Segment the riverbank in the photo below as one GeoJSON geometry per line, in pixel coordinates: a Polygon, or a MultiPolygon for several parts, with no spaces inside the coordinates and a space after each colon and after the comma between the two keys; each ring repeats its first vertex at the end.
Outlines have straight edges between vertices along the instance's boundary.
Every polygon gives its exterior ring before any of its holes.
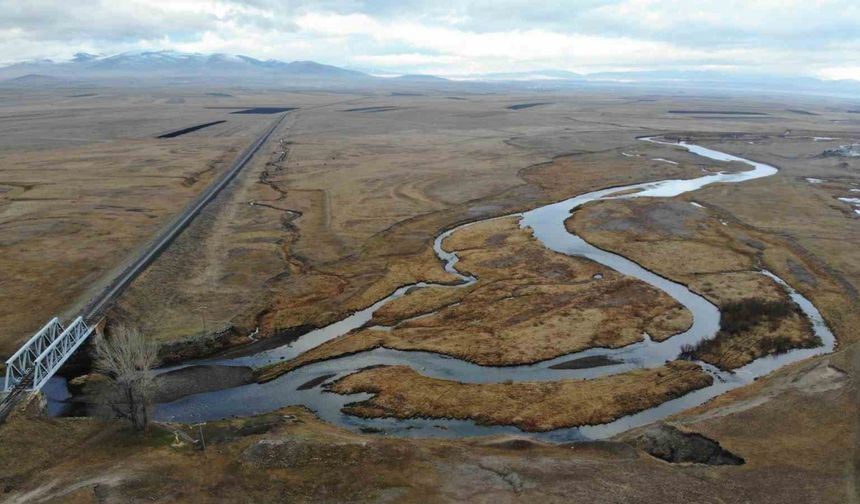
{"type": "Polygon", "coordinates": [[[577,426],[606,424],[625,416],[650,408],[712,384],[714,379],[697,365],[684,361],[673,361],[660,368],[638,370],[595,379],[531,383],[521,382],[494,384],[467,384],[425,377],[405,366],[375,368],[346,376],[333,384],[331,391],[342,394],[371,393],[373,398],[347,405],[343,412],[366,418],[438,418],[471,420],[480,425],[513,425],[527,432],[539,432],[577,426]]]}
{"type": "Polygon", "coordinates": [[[662,341],[689,328],[692,323],[692,314],[674,299],[641,281],[619,274],[598,263],[549,251],[526,230],[520,227],[518,216],[481,222],[457,229],[440,243],[443,250],[457,252],[457,271],[480,278],[477,283],[455,288],[426,287],[392,300],[376,311],[367,326],[319,345],[293,359],[259,370],[258,380],[267,381],[306,364],[380,347],[411,351],[429,351],[485,366],[508,366],[534,363],[595,347],[618,348],[643,340],[645,334],[657,341],[662,341]]]}
{"type": "Polygon", "coordinates": [[[566,221],[566,228],[601,248],[627,257],[665,277],[685,284],[719,307],[722,314],[721,329],[713,339],[693,345],[686,351],[691,356],[727,370],[737,369],[767,355],[783,353],[793,348],[811,348],[821,344],[809,323],[781,285],[761,272],[763,268],[775,265],[804,276],[805,281],[794,282],[811,297],[838,290],[838,284],[828,273],[786,244],[782,239],[741,224],[718,208],[707,208],[696,204],[693,194],[681,200],[636,199],[603,201],[583,207],[566,221]],[[674,261],[675,257],[686,257],[683,262],[674,261]]]}
{"type": "MultiPolygon", "coordinates": [[[[681,334],[668,340],[656,341],[650,338],[615,349],[594,349],[608,356],[624,355],[617,365],[576,369],[561,369],[551,361],[545,366],[511,366],[506,381],[527,382],[540,375],[545,383],[541,387],[557,384],[565,375],[595,379],[620,373],[634,366],[654,368],[681,355],[696,356],[688,350],[717,336],[721,329],[719,312],[714,305],[682,284],[667,279],[624,257],[595,247],[565,228],[570,212],[593,202],[612,198],[674,197],[714,183],[736,183],[774,176],[776,168],[691,144],[679,143],[682,147],[701,156],[724,162],[749,164],[754,169],[737,172],[716,171],[691,180],[670,180],[598,190],[522,213],[519,225],[529,229],[544,247],[564,256],[583,257],[656,287],[670,295],[694,314],[693,324],[681,334]],[[547,370],[559,374],[548,378],[547,370]]],[[[833,351],[835,340],[815,307],[776,276],[770,275],[783,297],[790,295],[808,320],[805,327],[815,330],[815,346],[807,351],[791,350],[791,346],[776,346],[780,356],[767,362],[750,360],[739,375],[714,372],[720,379],[698,387],[703,389],[680,398],[666,397],[647,408],[638,409],[632,405],[600,426],[588,426],[553,434],[565,439],[575,436],[608,436],[696,405],[789,363],[809,356],[833,351]]],[[[309,382],[323,384],[320,371],[334,364],[341,375],[357,371],[350,379],[369,373],[368,368],[410,361],[446,380],[450,377],[468,378],[479,383],[473,390],[492,390],[495,373],[481,372],[464,360],[448,362],[439,352],[416,354],[407,359],[407,353],[392,351],[367,351],[359,345],[340,358],[322,359],[301,380],[300,390],[309,382]]],[[[258,366],[277,360],[293,359],[338,339],[370,322],[375,312],[419,289],[452,288],[447,286],[420,283],[401,288],[368,308],[326,328],[310,333],[296,344],[233,362],[258,366]]],[[[482,284],[462,260],[472,251],[470,241],[460,245],[466,252],[445,250],[445,244],[464,231],[476,233],[484,247],[502,248],[510,239],[493,226],[513,225],[512,218],[497,218],[458,227],[437,236],[434,247],[436,254],[445,265],[445,271],[459,278],[462,286],[469,287],[482,284]],[[486,226],[492,233],[474,231],[486,226]]],[[[297,376],[289,376],[287,380],[270,381],[256,390],[241,388],[201,398],[200,406],[193,407],[195,399],[171,405],[164,418],[187,419],[223,418],[226,412],[238,413],[258,410],[244,404],[233,407],[224,399],[245,393],[268,394],[290,384],[297,376]]],[[[514,259],[501,264],[495,256],[476,265],[489,264],[488,271],[510,268],[521,259],[536,259],[518,248],[513,239],[514,259]]],[[[312,403],[327,418],[336,418],[345,401],[328,401],[318,397],[312,403]]],[[[273,397],[266,397],[258,407],[270,408],[284,403],[273,397]]],[[[424,433],[430,425],[413,421],[404,428],[419,428],[424,433]]],[[[398,326],[376,328],[378,332],[395,332],[398,326]]],[[[604,280],[603,273],[592,273],[591,280],[604,280]]],[[[409,320],[422,321],[436,314],[431,313],[409,320]]],[[[282,371],[291,361],[269,368],[282,371]]],[[[467,417],[480,419],[482,412],[473,411],[467,417]]],[[[643,138],[647,143],[665,144],[650,138],[643,138]]],[[[538,257],[537,264],[553,264],[538,257]]],[[[560,357],[568,360],[573,354],[569,353],[560,357]]],[[[409,394],[421,393],[410,388],[409,394]]],[[[450,306],[459,307],[463,300],[450,306]]],[[[398,401],[406,392],[401,390],[398,401]]]]}
{"type": "Polygon", "coordinates": [[[350,431],[320,420],[304,408],[287,408],[252,417],[207,423],[199,427],[176,424],[155,424],[147,437],[132,433],[123,423],[90,419],[47,418],[30,409],[12,417],[0,432],[0,477],[6,502],[21,503],[120,501],[151,499],[167,502],[233,502],[251,499],[260,502],[377,502],[389,499],[435,503],[465,501],[493,503],[593,501],[596,497],[614,502],[696,502],[715,504],[759,502],[843,504],[857,502],[855,452],[831,449],[856,436],[858,345],[790,366],[667,421],[674,429],[719,441],[721,448],[743,458],[743,465],[707,465],[699,463],[667,463],[633,447],[639,431],[631,431],[624,439],[568,444],[549,444],[521,436],[461,439],[400,439],[350,431]],[[204,451],[199,443],[201,431],[208,446],[204,451]]]}

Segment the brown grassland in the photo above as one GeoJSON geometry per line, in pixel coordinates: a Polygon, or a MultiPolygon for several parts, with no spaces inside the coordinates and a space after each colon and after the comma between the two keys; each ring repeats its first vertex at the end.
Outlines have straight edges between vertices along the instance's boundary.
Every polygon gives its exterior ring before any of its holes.
{"type": "Polygon", "coordinates": [[[474,285],[457,289],[426,289],[400,298],[385,306],[371,323],[391,323],[391,328],[358,330],[319,346],[292,360],[261,370],[259,379],[266,381],[304,364],[377,347],[433,351],[483,365],[510,365],[531,363],[594,347],[618,348],[641,340],[645,331],[655,340],[661,341],[688,328],[692,321],[692,315],[668,295],[638,280],[626,277],[591,261],[555,253],[540,245],[530,232],[519,227],[518,218],[510,217],[461,228],[442,243],[447,250],[456,250],[460,258],[457,268],[481,279],[474,285]]]}
{"type": "MultiPolygon", "coordinates": [[[[665,133],[779,167],[778,175],[740,184],[713,185],[677,198],[605,201],[580,209],[566,224],[580,236],[697,291],[735,317],[712,344],[698,348],[696,356],[728,370],[764,354],[815,343],[807,324],[787,301],[785,290],[757,270],[771,270],[815,303],[838,339],[837,351],[784,368],[664,421],[710,438],[747,460],[741,467],[665,464],[630,446],[624,434],[606,442],[556,446],[525,439],[397,439],[348,431],[322,422],[310,412],[296,407],[250,418],[212,422],[201,428],[209,441],[205,452],[192,447],[190,426],[159,424],[145,437],[132,434],[116,421],[46,417],[35,400],[0,429],[0,500],[11,502],[286,502],[858,502],[858,333],[860,322],[860,218],[842,198],[860,188],[860,160],[819,156],[824,149],[858,140],[857,120],[844,101],[826,98],[652,95],[641,92],[518,92],[487,94],[423,90],[416,96],[395,96],[383,90],[328,92],[229,89],[221,96],[190,88],[101,90],[74,99],[75,90],[0,90],[0,323],[0,353],[9,354],[52,315],[71,317],[270,123],[274,116],[234,115],[219,106],[298,106],[255,160],[126,291],[109,316],[140,321],[161,344],[163,359],[198,358],[223,350],[244,351],[339,320],[405,285],[421,281],[454,284],[433,253],[432,238],[458,224],[519,212],[595,189],[643,181],[692,177],[727,167],[681,150],[642,142],[635,137],[665,133]],[[668,113],[668,109],[752,110],[765,115],[715,118],[668,113]],[[226,122],[171,139],[156,140],[161,133],[226,118],[226,122]],[[510,104],[541,101],[543,106],[511,111],[510,104]],[[347,112],[364,107],[389,107],[380,113],[347,112]]],[[[446,241],[446,248],[462,251],[460,268],[481,278],[471,287],[416,290],[377,312],[370,325],[391,326],[390,332],[364,327],[259,376],[266,380],[308,362],[377,347],[432,350],[487,365],[532,362],[593,346],[619,346],[639,340],[644,330],[657,339],[685,329],[691,317],[669,297],[587,261],[547,252],[511,218],[464,228],[446,241]]],[[[335,388],[376,392],[369,401],[349,406],[356,414],[470,418],[543,430],[616,418],[705,385],[708,375],[692,363],[674,362],[663,367],[589,381],[471,385],[432,379],[400,366],[365,370],[342,379],[335,388]]]]}
{"type": "Polygon", "coordinates": [[[620,439],[594,443],[548,444],[519,437],[463,439],[403,439],[355,433],[326,424],[303,408],[290,408],[255,417],[208,423],[201,427],[156,424],[148,435],[137,435],[121,423],[91,419],[47,418],[31,408],[14,415],[0,431],[4,457],[0,457],[0,477],[6,502],[75,503],[154,501],[165,502],[287,502],[472,502],[487,503],[596,501],[603,502],[700,502],[705,504],[759,502],[856,502],[856,452],[847,448],[856,437],[858,352],[856,344],[839,353],[792,366],[684,414],[668,419],[676,427],[718,439],[723,447],[743,456],[747,463],[740,466],[705,466],[697,464],[669,464],[639,452],[620,439]],[[198,441],[202,431],[207,450],[201,451],[198,441]]]}
{"type": "MultiPolygon", "coordinates": [[[[687,284],[721,308],[723,329],[715,338],[693,353],[696,357],[725,369],[738,368],[764,355],[784,351],[788,348],[817,346],[819,342],[807,321],[789,298],[784,288],[758,271],[762,269],[776,270],[780,263],[772,264],[775,259],[794,266],[794,271],[805,272],[814,268],[814,263],[800,254],[783,239],[720,218],[720,214],[682,200],[671,201],[643,198],[644,199],[604,201],[584,208],[568,220],[568,228],[599,247],[619,253],[666,277],[687,284]],[[737,307],[745,305],[773,304],[783,306],[779,317],[763,317],[737,307]],[[751,320],[740,327],[730,328],[733,313],[751,320]]],[[[814,289],[806,289],[810,296],[823,295],[841,290],[835,277],[823,272],[819,280],[811,273],[807,273],[816,284],[814,289]]],[[[841,307],[831,305],[831,309],[840,309],[844,311],[839,317],[857,317],[856,310],[843,300],[841,307]]]]}
{"type": "Polygon", "coordinates": [[[644,369],[588,380],[567,380],[551,382],[521,382],[490,384],[467,384],[425,377],[406,366],[387,366],[349,375],[335,383],[332,390],[338,393],[352,393],[365,392],[375,394],[372,399],[347,406],[345,412],[363,417],[392,417],[396,418],[437,417],[473,420],[482,425],[514,425],[527,432],[556,430],[565,427],[603,424],[662,403],[711,384],[714,380],[697,365],[684,361],[673,361],[660,368],[644,369]]]}

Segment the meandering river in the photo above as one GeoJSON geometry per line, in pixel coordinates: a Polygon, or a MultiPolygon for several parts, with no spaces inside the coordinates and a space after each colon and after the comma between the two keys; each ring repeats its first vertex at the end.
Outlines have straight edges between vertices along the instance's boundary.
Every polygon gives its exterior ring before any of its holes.
{"type": "MultiPolygon", "coordinates": [[[[157,405],[156,420],[196,422],[263,413],[289,405],[305,405],[326,421],[349,428],[382,431],[392,435],[453,437],[522,432],[515,427],[480,426],[470,421],[435,419],[363,419],[342,413],[341,408],[347,403],[368,399],[366,394],[342,395],[327,392],[320,386],[298,388],[313,379],[328,383],[368,366],[381,365],[408,365],[426,376],[472,383],[494,383],[507,381],[547,381],[605,376],[643,367],[656,367],[677,358],[683,345],[714,337],[719,329],[720,314],[717,307],[685,286],[662,277],[621,256],[597,248],[566,229],[564,223],[574,210],[589,202],[615,198],[672,197],[716,183],[740,183],[778,173],[775,167],[684,142],[672,143],[644,137],[645,142],[681,147],[693,153],[716,161],[745,163],[753,168],[747,171],[714,173],[692,179],[643,183],[594,191],[518,214],[521,226],[530,229],[544,246],[559,253],[586,258],[643,281],[665,292],[691,311],[695,320],[689,329],[660,343],[649,339],[617,349],[594,348],[534,364],[505,367],[481,366],[431,352],[393,350],[381,348],[307,365],[266,383],[248,385],[189,396],[173,402],[157,405]],[[553,365],[576,358],[602,356],[611,359],[615,364],[581,369],[552,369],[553,365]]],[[[533,435],[547,440],[558,441],[604,438],[687,409],[790,363],[834,350],[835,339],[816,308],[781,279],[769,272],[762,271],[783,286],[809,319],[824,345],[815,348],[792,350],[783,354],[763,357],[733,372],[725,372],[703,362],[698,363],[715,378],[712,385],[646,410],[603,425],[568,428],[533,435]]],[[[439,235],[434,242],[434,249],[446,270],[458,276],[462,282],[456,286],[421,283],[404,286],[370,306],[326,327],[312,331],[290,344],[246,357],[205,362],[209,364],[257,367],[293,358],[312,348],[367,324],[379,308],[417,288],[460,288],[481,280],[457,271],[457,252],[443,249],[444,239],[460,229],[483,221],[478,221],[453,228],[439,235]]]]}

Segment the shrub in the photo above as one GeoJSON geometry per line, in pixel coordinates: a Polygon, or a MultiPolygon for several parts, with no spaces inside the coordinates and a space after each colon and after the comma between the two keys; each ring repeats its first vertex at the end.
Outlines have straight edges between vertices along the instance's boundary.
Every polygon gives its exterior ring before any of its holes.
{"type": "MultiPolygon", "coordinates": [[[[698,357],[696,355],[698,348],[696,345],[690,344],[683,344],[681,347],[681,352],[679,356],[680,359],[689,360],[694,360],[698,357]]],[[[701,346],[701,343],[705,343],[704,342],[700,342],[699,346],[701,346]]]]}
{"type": "MultiPolygon", "coordinates": [[[[721,307],[720,330],[715,338],[701,341],[696,345],[684,344],[681,348],[680,358],[690,360],[699,359],[706,355],[717,356],[723,354],[722,347],[735,337],[748,331],[761,324],[766,323],[770,324],[771,329],[776,329],[779,321],[795,313],[797,309],[795,305],[787,301],[769,301],[753,298],[728,303],[721,307]]],[[[761,338],[758,342],[759,348],[763,354],[775,354],[784,353],[798,345],[785,335],[772,335],[761,338]]]]}
{"type": "Polygon", "coordinates": [[[754,298],[750,298],[725,304],[721,309],[720,332],[730,335],[735,335],[747,331],[760,323],[767,321],[773,324],[790,315],[794,310],[792,304],[784,301],[767,301],[754,298]]]}
{"type": "Polygon", "coordinates": [[[759,347],[760,346],[761,350],[767,354],[779,354],[784,353],[791,349],[794,345],[791,339],[782,335],[776,335],[774,336],[769,336],[761,339],[759,347]]]}

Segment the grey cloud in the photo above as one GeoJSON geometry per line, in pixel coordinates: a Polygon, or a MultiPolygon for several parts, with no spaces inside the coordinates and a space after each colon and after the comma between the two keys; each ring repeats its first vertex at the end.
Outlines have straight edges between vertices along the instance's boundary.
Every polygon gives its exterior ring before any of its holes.
{"type": "MultiPolygon", "coordinates": [[[[336,35],[301,31],[296,21],[308,13],[363,14],[385,25],[406,22],[482,34],[534,30],[563,34],[629,38],[638,41],[664,42],[680,49],[718,51],[720,56],[702,56],[698,61],[665,59],[667,64],[694,67],[698,64],[750,65],[750,55],[764,59],[761,64],[789,65],[793,57],[797,66],[828,65],[860,66],[857,49],[860,45],[860,4],[855,0],[824,0],[818,3],[799,3],[790,8],[774,3],[743,2],[739,0],[699,0],[695,2],[611,0],[220,0],[229,9],[215,13],[168,10],[169,4],[155,2],[150,6],[113,0],[0,0],[0,30],[8,34],[7,40],[0,39],[0,61],[19,58],[23,46],[29,56],[41,46],[50,58],[50,47],[96,47],[108,51],[165,39],[175,42],[201,41],[205,33],[235,37],[229,30],[235,28],[275,39],[289,35],[293,41],[302,41],[307,53],[296,58],[333,58],[333,63],[348,64],[351,57],[408,53],[435,54],[429,48],[394,40],[382,42],[372,34],[349,36],[348,47],[341,43],[326,45],[328,38],[336,35]]],[[[634,56],[619,64],[630,66],[638,64],[634,56]]],[[[644,55],[649,65],[660,55],[644,55]]],[[[576,61],[560,62],[570,68],[576,61]]]]}
{"type": "Polygon", "coordinates": [[[186,34],[204,30],[212,26],[216,19],[213,15],[204,13],[167,13],[158,9],[125,7],[117,2],[105,2],[97,0],[79,0],[59,3],[47,0],[30,0],[26,2],[11,0],[0,0],[0,29],[19,29],[29,38],[48,41],[69,40],[128,40],[157,38],[172,34],[186,34]]]}

